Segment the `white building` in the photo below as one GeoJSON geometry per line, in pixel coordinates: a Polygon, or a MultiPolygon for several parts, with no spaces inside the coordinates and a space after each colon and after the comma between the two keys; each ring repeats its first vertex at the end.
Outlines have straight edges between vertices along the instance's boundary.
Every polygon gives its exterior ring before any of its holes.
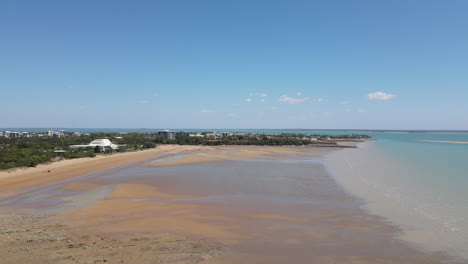
{"type": "Polygon", "coordinates": [[[8,137],[9,138],[17,138],[21,137],[21,133],[19,132],[9,132],[8,137]]]}
{"type": "Polygon", "coordinates": [[[166,139],[172,140],[170,139],[175,139],[176,134],[177,133],[169,130],[166,130],[158,132],[158,135],[164,135],[166,139]]]}
{"type": "Polygon", "coordinates": [[[62,138],[66,135],[62,132],[53,132],[53,137],[56,138],[62,138]]]}
{"type": "Polygon", "coordinates": [[[85,148],[91,147],[92,148],[99,147],[101,151],[102,150],[110,149],[115,150],[119,148],[119,146],[115,144],[114,144],[108,139],[94,139],[90,144],[86,145],[72,145],[71,144],[70,149],[85,148]]]}

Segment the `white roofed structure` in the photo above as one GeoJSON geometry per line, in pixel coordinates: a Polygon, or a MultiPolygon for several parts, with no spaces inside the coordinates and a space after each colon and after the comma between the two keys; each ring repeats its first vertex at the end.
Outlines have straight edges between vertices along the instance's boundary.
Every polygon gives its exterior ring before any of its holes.
{"type": "Polygon", "coordinates": [[[93,148],[98,147],[102,150],[109,149],[117,150],[119,146],[115,144],[114,144],[108,139],[96,139],[87,145],[71,145],[70,147],[71,149],[82,148],[86,148],[90,147],[93,148]]]}

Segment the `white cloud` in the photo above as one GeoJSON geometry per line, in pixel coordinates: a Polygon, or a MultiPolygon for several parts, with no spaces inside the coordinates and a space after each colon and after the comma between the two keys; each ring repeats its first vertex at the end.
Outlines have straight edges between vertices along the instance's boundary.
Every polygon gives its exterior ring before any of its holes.
{"type": "Polygon", "coordinates": [[[245,102],[249,103],[253,100],[251,98],[247,98],[246,97],[245,102]]]}
{"type": "Polygon", "coordinates": [[[216,111],[204,109],[199,111],[201,113],[212,113],[216,111]]]}
{"type": "Polygon", "coordinates": [[[281,95],[279,99],[280,102],[285,102],[290,104],[294,104],[301,103],[308,101],[310,99],[307,97],[301,98],[297,98],[289,97],[286,95],[281,95]]]}
{"type": "Polygon", "coordinates": [[[395,95],[391,94],[384,93],[384,92],[379,91],[374,93],[369,93],[367,96],[368,99],[371,100],[377,100],[382,101],[389,100],[395,97],[395,95]]]}
{"type": "Polygon", "coordinates": [[[260,102],[264,103],[266,100],[264,99],[260,99],[260,102]]]}
{"type": "Polygon", "coordinates": [[[269,96],[265,93],[250,93],[250,96],[255,97],[253,96],[266,97],[269,96]]]}
{"type": "Polygon", "coordinates": [[[158,97],[160,95],[158,93],[154,93],[153,95],[154,97],[158,97]]]}
{"type": "Polygon", "coordinates": [[[137,102],[140,104],[147,104],[151,103],[147,100],[141,100],[137,102]]]}
{"type": "Polygon", "coordinates": [[[296,94],[297,96],[301,96],[303,94],[301,92],[297,92],[296,94]]]}
{"type": "Polygon", "coordinates": [[[316,100],[320,103],[328,101],[327,99],[323,98],[319,98],[316,100]]]}

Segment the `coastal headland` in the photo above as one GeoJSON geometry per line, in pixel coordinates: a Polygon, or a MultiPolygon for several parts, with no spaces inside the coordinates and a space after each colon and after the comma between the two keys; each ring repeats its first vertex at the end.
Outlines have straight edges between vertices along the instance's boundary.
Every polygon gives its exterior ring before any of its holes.
{"type": "Polygon", "coordinates": [[[164,145],[151,150],[90,158],[63,161],[10,172],[0,172],[0,253],[5,263],[23,263],[30,261],[49,263],[270,263],[441,263],[452,259],[439,252],[422,252],[395,238],[400,230],[380,217],[369,214],[361,209],[363,201],[346,193],[328,174],[321,160],[334,149],[305,146],[192,146],[164,145]]]}

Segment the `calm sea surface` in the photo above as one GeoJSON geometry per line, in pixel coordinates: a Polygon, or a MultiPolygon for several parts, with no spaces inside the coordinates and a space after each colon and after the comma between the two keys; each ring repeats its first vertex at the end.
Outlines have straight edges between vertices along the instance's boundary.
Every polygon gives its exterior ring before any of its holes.
{"type": "Polygon", "coordinates": [[[432,250],[442,250],[468,259],[468,145],[427,142],[420,142],[416,140],[455,141],[468,142],[468,134],[458,133],[367,133],[378,140],[361,144],[359,149],[338,151],[329,156],[329,167],[336,179],[346,187],[346,189],[368,201],[366,208],[372,212],[385,217],[402,228],[401,239],[415,243],[422,248],[432,250]]]}

